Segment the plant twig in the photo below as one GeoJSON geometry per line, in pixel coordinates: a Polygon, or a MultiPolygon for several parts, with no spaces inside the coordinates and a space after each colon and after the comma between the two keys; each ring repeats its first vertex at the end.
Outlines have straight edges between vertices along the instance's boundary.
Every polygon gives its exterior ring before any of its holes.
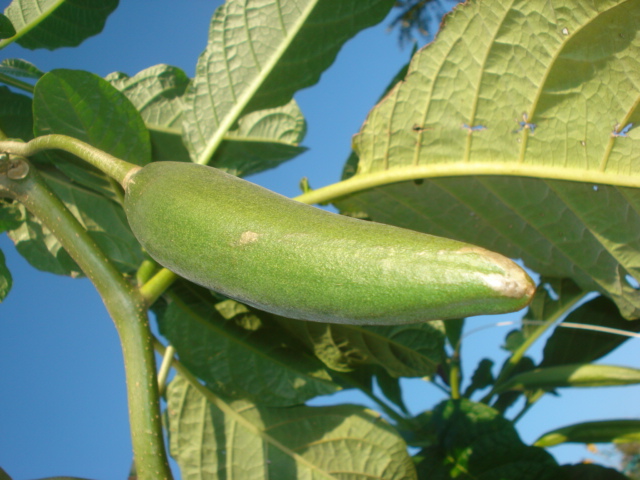
{"type": "Polygon", "coordinates": [[[120,183],[123,187],[128,174],[133,171],[139,169],[140,167],[113,156],[103,151],[77,139],[64,135],[56,134],[52,134],[38,137],[28,142],[8,141],[0,141],[0,152],[4,152],[25,157],[29,157],[42,151],[54,149],[65,151],[74,155],[85,161],[120,183]]]}
{"type": "Polygon", "coordinates": [[[23,158],[4,155],[0,160],[0,197],[12,198],[20,202],[49,229],[92,282],[99,293],[118,331],[124,356],[132,440],[135,462],[140,480],[172,479],[165,451],[160,416],[158,387],[155,368],[155,361],[145,302],[134,287],[126,281],[65,206],[49,189],[33,167],[23,158]]]}

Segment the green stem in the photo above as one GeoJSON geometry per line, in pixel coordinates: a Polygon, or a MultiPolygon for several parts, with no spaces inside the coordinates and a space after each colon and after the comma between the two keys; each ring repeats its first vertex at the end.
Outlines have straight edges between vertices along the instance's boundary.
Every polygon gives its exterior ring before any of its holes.
{"type": "Polygon", "coordinates": [[[160,414],[158,386],[155,374],[155,361],[145,302],[134,287],[126,281],[65,206],[49,189],[33,167],[23,158],[11,158],[8,162],[5,156],[0,162],[0,197],[12,198],[20,202],[50,230],[91,281],[99,293],[119,333],[124,358],[129,408],[131,434],[135,461],[140,479],[168,479],[172,477],[165,452],[160,414]]]}
{"type": "Polygon", "coordinates": [[[507,361],[495,382],[490,392],[485,395],[480,401],[483,403],[488,403],[499,388],[501,384],[509,378],[514,370],[522,359],[531,346],[567,312],[578,302],[583,298],[578,297],[570,302],[568,302],[560,308],[532,333],[526,339],[507,361]]]}
{"type": "Polygon", "coordinates": [[[176,274],[165,268],[162,268],[140,288],[140,293],[147,305],[152,305],[167,289],[171,284],[179,278],[176,274]]]}
{"type": "Polygon", "coordinates": [[[3,84],[9,85],[22,90],[29,93],[34,93],[34,86],[28,83],[17,79],[5,74],[0,73],[0,83],[5,83],[3,84]]]}
{"type": "Polygon", "coordinates": [[[455,400],[460,399],[460,359],[457,351],[452,355],[451,359],[449,377],[450,389],[450,397],[455,400]]]}
{"type": "Polygon", "coordinates": [[[514,176],[575,181],[598,184],[633,187],[640,187],[640,179],[629,175],[590,170],[566,168],[557,168],[551,169],[547,166],[522,164],[511,162],[474,162],[470,163],[453,163],[433,164],[426,166],[415,166],[379,171],[372,173],[359,174],[348,179],[299,195],[295,200],[309,204],[321,204],[365,190],[393,183],[429,178],[452,177],[484,175],[514,176]]]}
{"type": "Polygon", "coordinates": [[[24,157],[29,157],[44,150],[57,149],[70,153],[82,159],[117,181],[124,187],[126,182],[127,175],[141,167],[120,159],[77,139],[68,136],[56,134],[52,134],[38,137],[26,143],[15,141],[0,141],[0,152],[5,152],[24,157]]]}
{"type": "Polygon", "coordinates": [[[166,349],[163,356],[163,360],[160,368],[158,374],[158,383],[160,394],[164,395],[166,388],[167,380],[169,372],[171,368],[172,363],[175,352],[175,348],[169,344],[166,349]]]}

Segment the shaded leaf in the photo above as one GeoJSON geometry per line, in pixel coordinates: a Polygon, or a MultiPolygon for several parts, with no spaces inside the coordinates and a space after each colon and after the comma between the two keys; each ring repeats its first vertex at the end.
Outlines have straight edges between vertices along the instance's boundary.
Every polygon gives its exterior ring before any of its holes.
{"type": "Polygon", "coordinates": [[[639,124],[638,98],[640,45],[640,12],[635,1],[612,0],[577,8],[575,2],[536,1],[496,5],[478,1],[466,2],[445,19],[444,26],[435,41],[415,55],[406,78],[373,109],[353,144],[360,157],[357,174],[349,180],[353,194],[336,203],[343,212],[364,212],[373,220],[467,241],[524,261],[527,267],[545,276],[571,278],[585,291],[598,290],[614,300],[626,319],[640,317],[640,292],[627,279],[627,274],[640,279],[640,191],[622,185],[639,187],[640,129],[628,127],[639,124]],[[368,191],[359,191],[364,184],[355,181],[366,178],[368,191]]]}
{"type": "Polygon", "coordinates": [[[4,39],[9,38],[15,35],[16,31],[10,19],[4,15],[0,14],[0,39],[4,39]]]}
{"type": "MultiPolygon", "coordinates": [[[[84,71],[59,69],[47,73],[37,82],[34,94],[33,105],[36,135],[63,134],[79,139],[116,157],[137,165],[144,165],[150,161],[151,149],[149,134],[139,113],[126,97],[106,81],[95,75],[84,71]]],[[[106,176],[95,168],[70,155],[52,152],[57,167],[72,179],[105,195],[118,198],[119,190],[106,176]]]]}
{"type": "Polygon", "coordinates": [[[207,163],[227,132],[232,129],[242,115],[255,111],[280,106],[289,102],[296,91],[316,83],[321,73],[330,66],[344,43],[361,30],[382,20],[393,4],[393,0],[345,0],[337,4],[315,0],[282,0],[275,3],[269,0],[253,2],[250,10],[246,8],[246,0],[230,0],[217,10],[211,22],[207,47],[199,59],[194,80],[188,91],[183,129],[185,140],[193,161],[200,163],[207,163]]]}
{"type": "Polygon", "coordinates": [[[283,330],[269,322],[269,314],[251,310],[243,305],[231,300],[216,302],[207,290],[181,281],[165,311],[157,318],[160,330],[176,349],[182,363],[195,375],[204,381],[214,391],[233,398],[245,398],[263,405],[284,406],[300,404],[315,396],[333,393],[341,388],[333,381],[321,363],[301,350],[291,341],[283,330]]]}
{"type": "Polygon", "coordinates": [[[283,326],[306,344],[330,368],[340,371],[348,371],[361,365],[376,365],[386,370],[389,375],[396,377],[403,376],[410,377],[427,376],[433,374],[444,357],[444,335],[442,322],[438,321],[392,326],[361,326],[288,320],[281,322],[283,326]]]}
{"type": "Polygon", "coordinates": [[[376,381],[378,386],[386,398],[395,404],[401,411],[407,415],[410,415],[403,398],[403,393],[400,381],[400,378],[391,376],[385,369],[379,367],[375,369],[376,373],[376,381]]]}
{"type": "Polygon", "coordinates": [[[10,272],[5,262],[5,257],[1,249],[0,251],[0,303],[4,300],[8,294],[12,286],[12,277],[10,272]]]}
{"type": "MultiPolygon", "coordinates": [[[[512,406],[518,399],[522,395],[522,391],[505,391],[500,393],[495,401],[491,406],[503,414],[504,414],[508,408],[512,406]]],[[[533,370],[535,367],[535,362],[530,357],[524,356],[512,371],[510,375],[510,378],[519,374],[533,370]]],[[[537,388],[533,391],[524,391],[525,395],[536,395],[537,388]]],[[[508,366],[508,359],[503,363],[501,371],[508,366]]]]}
{"type": "Polygon", "coordinates": [[[493,384],[494,380],[492,370],[494,363],[491,359],[483,358],[478,365],[472,376],[471,381],[464,393],[465,397],[469,398],[475,391],[483,389],[493,384]]]}
{"type": "Polygon", "coordinates": [[[444,324],[447,339],[450,345],[453,349],[457,349],[461,347],[460,342],[465,323],[465,319],[450,319],[442,323],[444,324]]]}
{"type": "Polygon", "coordinates": [[[544,277],[540,279],[539,285],[526,313],[524,317],[523,335],[528,338],[530,334],[536,331],[541,326],[538,324],[527,324],[526,321],[535,322],[553,322],[559,319],[573,308],[587,293],[582,290],[570,279],[565,278],[561,279],[544,277]]]}
{"type": "Polygon", "coordinates": [[[180,465],[182,478],[200,478],[219,479],[240,478],[244,480],[305,478],[312,479],[333,479],[340,478],[361,479],[382,478],[390,480],[409,480],[417,478],[405,444],[393,429],[377,415],[359,406],[345,405],[326,407],[312,407],[270,408],[253,404],[245,400],[229,402],[219,398],[208,398],[213,404],[178,375],[169,385],[167,395],[171,453],[180,465]]]}
{"type": "Polygon", "coordinates": [[[27,142],[33,138],[33,125],[32,100],[27,96],[15,93],[4,86],[0,88],[0,129],[10,138],[20,139],[27,142]]]}
{"type": "MultiPolygon", "coordinates": [[[[122,272],[129,273],[135,271],[144,257],[139,244],[129,229],[128,222],[121,207],[113,201],[68,181],[57,174],[40,171],[48,185],[87,231],[90,236],[105,254],[122,272]]],[[[76,277],[84,275],[80,269],[49,230],[40,223],[38,219],[20,207],[21,213],[26,219],[19,227],[12,230],[9,235],[14,242],[19,253],[35,268],[52,273],[76,277]]]]}
{"type": "Polygon", "coordinates": [[[0,201],[0,233],[18,228],[24,220],[24,213],[17,202],[13,202],[7,199],[1,198],[0,201]]]}
{"type": "Polygon", "coordinates": [[[0,62],[0,73],[2,73],[14,77],[21,77],[31,79],[38,79],[44,75],[44,73],[34,65],[26,60],[15,58],[8,58],[10,59],[5,59],[0,62]]]}
{"type": "Polygon", "coordinates": [[[580,463],[582,464],[564,465],[560,467],[561,471],[565,476],[564,480],[629,480],[629,477],[628,477],[614,469],[594,464],[580,463]]]}
{"type": "Polygon", "coordinates": [[[640,420],[633,420],[623,419],[621,420],[608,420],[584,422],[563,427],[543,434],[534,444],[537,446],[547,447],[557,445],[563,443],[583,443],[587,444],[596,443],[628,443],[640,441],[640,420]]]}
{"type": "Polygon", "coordinates": [[[499,391],[512,390],[528,390],[539,389],[550,390],[563,387],[595,387],[628,385],[640,383],[640,369],[607,365],[583,364],[569,364],[551,367],[534,369],[514,376],[509,380],[498,387],[499,391]]]}
{"type": "Polygon", "coordinates": [[[51,50],[62,47],[77,46],[84,40],[101,32],[108,16],[113,12],[118,5],[118,0],[102,0],[98,2],[91,0],[13,0],[4,13],[11,21],[18,32],[13,39],[23,47],[29,49],[45,48],[51,50]]]}
{"type": "MultiPolygon", "coordinates": [[[[588,363],[598,359],[611,352],[630,337],[605,332],[568,328],[557,328],[553,334],[546,342],[540,367],[546,367],[574,363],[588,363]]],[[[572,323],[580,325],[618,329],[633,332],[640,332],[640,320],[629,322],[621,316],[617,307],[612,301],[605,297],[600,296],[582,305],[568,315],[562,323],[572,323]]]]}
{"type": "Polygon", "coordinates": [[[441,403],[434,409],[432,421],[438,435],[438,446],[441,450],[441,455],[433,455],[431,462],[442,462],[452,478],[475,480],[532,480],[555,479],[558,474],[558,467],[554,459],[543,449],[525,445],[520,439],[512,423],[501,416],[496,410],[481,403],[475,403],[464,399],[459,401],[449,400],[441,403]]]}

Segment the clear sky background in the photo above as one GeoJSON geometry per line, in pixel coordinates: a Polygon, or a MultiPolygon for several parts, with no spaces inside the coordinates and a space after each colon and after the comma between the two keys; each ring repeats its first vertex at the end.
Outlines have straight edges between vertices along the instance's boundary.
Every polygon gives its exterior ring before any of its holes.
{"type": "MultiPolygon", "coordinates": [[[[16,480],[62,475],[108,480],[126,478],[131,459],[123,365],[117,333],[97,293],[86,279],[70,279],[36,271],[17,254],[10,240],[2,234],[0,244],[14,277],[14,286],[0,310],[0,465],[16,480]]],[[[313,188],[337,182],[350,151],[350,142],[388,82],[409,58],[410,47],[399,47],[397,31],[387,32],[391,17],[378,26],[362,32],[341,51],[335,64],[323,75],[319,84],[295,95],[308,123],[307,153],[274,170],[252,177],[252,181],[288,196],[299,195],[298,180],[307,175],[313,188]]],[[[132,76],[147,67],[164,62],[181,68],[192,77],[198,57],[206,44],[209,21],[220,0],[122,0],[119,7],[108,20],[104,32],[74,49],[30,52],[12,45],[0,53],[0,58],[24,58],[45,71],[57,68],[84,69],[102,76],[120,70],[132,76]]],[[[531,442],[548,430],[579,421],[607,418],[640,418],[640,387],[562,391],[559,397],[546,396],[516,425],[524,441],[531,442]]],[[[470,333],[463,346],[463,368],[468,379],[480,358],[489,357],[498,365],[507,357],[500,347],[509,328],[491,327],[495,322],[520,319],[520,314],[497,317],[478,317],[467,321],[466,331],[470,333]]],[[[406,403],[413,413],[429,409],[445,397],[438,389],[418,379],[404,382],[406,403]]],[[[640,367],[639,339],[633,339],[604,359],[603,363],[640,367]]],[[[606,454],[590,454],[582,445],[556,447],[551,451],[561,463],[574,463],[588,457],[606,463],[606,454]]],[[[312,403],[360,403],[373,407],[367,399],[348,391],[312,403]]],[[[531,353],[539,357],[544,338],[531,353]]]]}

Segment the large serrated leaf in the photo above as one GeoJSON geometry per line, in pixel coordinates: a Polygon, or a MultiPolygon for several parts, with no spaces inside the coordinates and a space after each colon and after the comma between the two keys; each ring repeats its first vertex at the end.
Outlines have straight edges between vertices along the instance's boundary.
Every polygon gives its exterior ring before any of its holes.
{"type": "Polygon", "coordinates": [[[269,315],[250,310],[243,305],[230,300],[217,302],[207,290],[182,281],[174,290],[172,301],[158,319],[160,330],[176,349],[182,363],[195,375],[204,381],[212,390],[234,398],[246,398],[264,405],[287,406],[300,404],[316,396],[333,393],[340,389],[320,362],[296,347],[295,342],[289,341],[285,331],[269,324],[269,315]]]}
{"type": "Polygon", "coordinates": [[[17,41],[22,47],[30,49],[45,48],[51,50],[62,47],[78,46],[85,39],[101,32],[108,16],[118,7],[119,0],[102,0],[98,2],[94,0],[13,0],[5,11],[6,16],[10,19],[17,32],[15,37],[8,39],[17,41]]]}
{"type": "Polygon", "coordinates": [[[373,479],[400,480],[416,479],[415,469],[406,450],[406,445],[395,431],[375,414],[359,406],[354,406],[271,408],[258,406],[245,400],[228,402],[216,397],[213,404],[182,377],[178,375],[168,386],[168,413],[171,453],[180,466],[182,478],[262,480],[270,479],[357,480],[373,479]]]}
{"type": "MultiPolygon", "coordinates": [[[[209,164],[240,176],[249,175],[273,167],[302,153],[305,149],[299,146],[306,132],[306,122],[294,100],[281,107],[257,111],[244,116],[238,122],[238,126],[227,134],[209,164]]],[[[190,161],[189,153],[183,143],[181,131],[184,94],[189,82],[188,77],[179,69],[165,65],[159,65],[143,70],[131,78],[120,72],[109,75],[106,79],[127,96],[140,112],[150,132],[153,149],[153,161],[190,161]]]]}
{"type": "Polygon", "coordinates": [[[245,0],[230,0],[216,11],[210,27],[208,45],[198,61],[196,76],[188,92],[183,129],[185,140],[193,160],[197,163],[207,163],[227,132],[232,129],[242,115],[258,110],[280,106],[289,102],[296,91],[316,83],[324,70],[332,63],[343,44],[361,30],[382,20],[393,4],[393,0],[344,0],[338,3],[315,0],[262,0],[251,2],[250,8],[245,0]]]}
{"type": "Polygon", "coordinates": [[[545,276],[572,278],[584,291],[598,290],[614,300],[626,318],[640,318],[640,293],[626,275],[640,278],[640,192],[634,188],[640,186],[640,129],[630,128],[640,120],[640,0],[612,0],[589,4],[573,0],[550,3],[537,0],[495,4],[472,0],[457,8],[445,21],[436,41],[415,55],[405,79],[374,108],[354,142],[360,158],[357,173],[351,180],[355,194],[337,203],[344,212],[365,212],[374,220],[467,241],[523,260],[528,267],[545,276]],[[357,191],[380,186],[362,193],[357,191]]]}
{"type": "Polygon", "coordinates": [[[287,319],[282,321],[283,326],[308,345],[321,360],[332,369],[340,371],[349,371],[361,365],[376,365],[386,370],[388,374],[394,377],[404,376],[409,377],[428,376],[433,374],[444,358],[444,330],[442,322],[438,321],[415,324],[394,326],[356,326],[297,321],[287,319]]]}

